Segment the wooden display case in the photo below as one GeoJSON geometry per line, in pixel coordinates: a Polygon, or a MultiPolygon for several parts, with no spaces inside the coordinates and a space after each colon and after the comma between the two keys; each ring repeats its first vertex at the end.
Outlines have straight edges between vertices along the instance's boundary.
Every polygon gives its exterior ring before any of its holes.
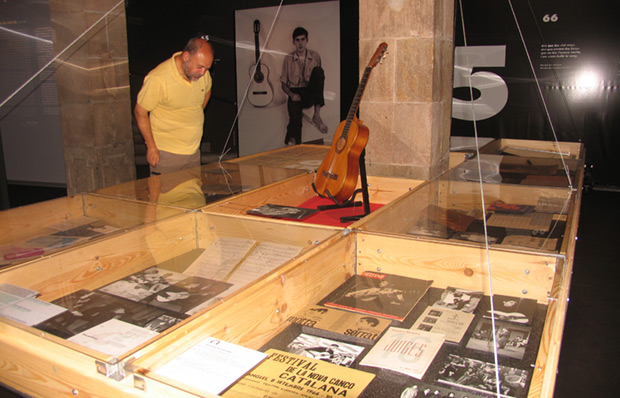
{"type": "MultiPolygon", "coordinates": [[[[312,185],[314,173],[297,176],[265,188],[242,194],[233,197],[201,208],[203,212],[219,214],[227,214],[242,217],[256,217],[247,215],[248,211],[266,204],[273,204],[285,206],[314,208],[318,205],[330,205],[334,203],[329,199],[321,200],[313,190],[312,185]]],[[[424,181],[398,178],[368,176],[369,201],[371,206],[371,211],[389,203],[423,183],[424,181]]],[[[333,221],[320,218],[316,221],[311,220],[307,221],[321,226],[324,222],[329,225],[342,227],[351,226],[352,222],[339,223],[337,216],[364,215],[363,205],[358,207],[339,210],[333,221]]],[[[356,196],[356,200],[361,202],[363,198],[361,193],[356,196]]],[[[357,189],[361,188],[358,181],[357,189]]]]}
{"type": "Polygon", "coordinates": [[[502,138],[490,142],[481,148],[480,152],[486,154],[505,154],[531,158],[578,159],[584,155],[583,144],[576,142],[561,142],[515,139],[502,138]]]}
{"type": "MultiPolygon", "coordinates": [[[[479,292],[487,297],[508,296],[513,300],[530,299],[536,303],[536,314],[531,324],[531,339],[521,360],[505,356],[496,349],[481,353],[462,344],[443,346],[421,380],[355,364],[353,368],[376,375],[362,397],[400,396],[411,384],[447,395],[452,390],[456,397],[482,397],[488,394],[440,383],[435,380],[445,360],[455,353],[484,363],[497,365],[523,371],[526,390],[519,397],[552,397],[566,311],[580,204],[581,169],[577,169],[573,187],[532,186],[520,184],[484,184],[447,178],[429,182],[368,176],[370,203],[380,204],[371,214],[352,224],[334,226],[252,216],[245,212],[267,203],[299,207],[316,196],[311,187],[313,174],[304,173],[246,192],[242,192],[204,206],[157,205],[138,195],[118,198],[133,188],[118,187],[84,197],[94,202],[82,205],[83,213],[124,225],[123,230],[38,260],[0,269],[0,282],[40,292],[39,299],[48,303],[84,289],[94,292],[156,266],[169,272],[184,273],[222,239],[237,239],[300,247],[298,254],[275,268],[255,273],[255,278],[232,292],[212,296],[186,318],[119,354],[110,354],[58,336],[37,326],[28,326],[10,319],[0,318],[0,352],[7,366],[0,373],[0,382],[32,396],[59,396],[210,397],[216,395],[161,374],[161,368],[210,337],[255,350],[264,350],[292,333],[288,319],[309,305],[320,304],[350,278],[368,271],[432,281],[430,290],[403,321],[392,321],[392,326],[412,327],[414,320],[447,286],[479,292]],[[502,245],[502,240],[491,244],[411,231],[423,219],[429,225],[466,229],[483,218],[481,209],[491,206],[505,210],[502,203],[512,210],[541,213],[544,206],[555,206],[549,224],[558,235],[530,235],[546,242],[557,238],[556,246],[502,245]]],[[[487,309],[483,304],[467,331],[465,339],[473,336],[487,309]]],[[[56,222],[43,202],[36,224],[56,222]]],[[[503,226],[507,235],[520,228],[503,226]]],[[[277,159],[278,150],[263,159],[277,159]]],[[[239,162],[253,162],[253,156],[239,162]]]]}
{"type": "Polygon", "coordinates": [[[244,165],[258,165],[266,167],[293,169],[312,171],[316,170],[330,150],[330,146],[319,145],[303,144],[301,145],[289,146],[255,154],[231,160],[228,162],[244,165]]]}
{"type": "MultiPolygon", "coordinates": [[[[82,331],[84,325],[74,322],[74,311],[83,313],[79,321],[86,320],[87,307],[80,307],[68,298],[74,293],[83,298],[82,289],[101,294],[101,288],[115,282],[129,280],[154,266],[160,267],[159,275],[169,278],[172,273],[183,273],[207,249],[219,239],[249,240],[257,244],[256,251],[262,243],[296,248],[295,254],[288,262],[302,262],[314,250],[318,250],[336,237],[337,230],[303,225],[290,225],[274,227],[268,220],[241,220],[227,216],[192,212],[187,212],[92,242],[88,245],[31,262],[0,270],[0,282],[36,291],[38,301],[60,305],[68,302],[73,310],[59,321],[47,321],[31,326],[0,316],[0,351],[5,362],[12,365],[0,373],[0,382],[33,396],[73,396],[77,395],[98,396],[146,396],[127,382],[127,365],[153,349],[160,347],[156,340],[176,330],[191,331],[193,321],[205,315],[209,317],[215,307],[229,305],[226,290],[204,302],[186,318],[120,354],[111,354],[59,336],[58,330],[76,332],[82,331]]],[[[246,287],[242,279],[234,296],[264,284],[273,272],[282,282],[278,265],[274,271],[261,269],[255,274],[245,272],[253,278],[246,287]]],[[[137,319],[136,313],[145,314],[143,310],[133,312],[133,302],[122,313],[120,320],[137,319]]],[[[98,311],[93,325],[111,319],[108,313],[93,304],[98,311]]],[[[118,300],[118,296],[111,295],[110,301],[118,300]]],[[[132,202],[121,201],[122,204],[137,205],[132,202]]]]}
{"type": "MultiPolygon", "coordinates": [[[[199,396],[213,396],[207,392],[193,389],[161,375],[158,370],[169,361],[169,355],[179,355],[208,336],[255,349],[265,349],[290,326],[283,320],[305,306],[318,303],[353,275],[360,275],[366,271],[432,280],[432,289],[440,290],[449,287],[483,292],[485,296],[508,296],[514,300],[528,299],[537,303],[536,325],[525,357],[519,361],[499,355],[496,363],[502,368],[519,369],[527,373],[527,389],[523,397],[552,397],[567,305],[580,202],[580,189],[490,184],[481,184],[443,179],[425,183],[408,193],[396,197],[385,206],[355,224],[351,233],[346,233],[337,241],[315,253],[303,263],[294,263],[283,269],[279,279],[273,274],[269,284],[252,288],[235,297],[234,301],[217,308],[213,316],[199,320],[189,336],[168,336],[158,341],[162,351],[154,351],[136,361],[133,365],[135,387],[147,392],[171,394],[179,390],[190,391],[199,396]],[[534,212],[551,203],[555,205],[549,226],[558,230],[558,242],[553,248],[494,244],[487,248],[484,243],[409,233],[420,216],[426,216],[428,204],[480,217],[476,209],[498,203],[524,205],[519,211],[534,212]],[[240,329],[252,331],[243,334],[232,330],[231,317],[241,323],[240,329]],[[296,297],[301,280],[309,293],[296,297]],[[320,282],[313,280],[318,272],[322,277],[320,282]],[[255,297],[261,297],[260,305],[256,305],[255,297]],[[484,191],[484,202],[479,194],[484,191]]],[[[487,396],[483,393],[437,383],[432,375],[442,363],[433,363],[429,369],[430,375],[419,381],[408,379],[409,385],[413,383],[445,393],[453,392],[460,396],[487,396]]],[[[289,190],[284,184],[281,191],[265,195],[265,199],[277,198],[290,205],[298,204],[307,189],[289,190]]],[[[362,396],[372,397],[393,395],[395,391],[371,385],[362,396]]],[[[461,347],[457,350],[489,364],[493,363],[490,354],[473,353],[472,349],[461,347]]],[[[239,214],[260,202],[240,199],[238,212],[227,206],[232,214],[239,214]]],[[[448,349],[435,358],[444,358],[452,352],[448,349]]],[[[467,333],[474,333],[471,325],[467,333]]],[[[362,366],[363,371],[373,371],[362,366]]]]}
{"type": "MultiPolygon", "coordinates": [[[[149,395],[182,396],[188,391],[197,396],[215,396],[208,392],[186,386],[159,373],[160,368],[209,336],[254,349],[263,349],[288,330],[287,318],[306,306],[318,303],[354,274],[359,275],[366,271],[406,276],[433,281],[431,289],[440,290],[450,286],[518,299],[523,298],[535,300],[537,307],[536,338],[532,338],[525,361],[517,362],[500,356],[499,366],[515,367],[527,372],[529,392],[524,397],[546,397],[552,395],[570,280],[571,260],[566,256],[561,255],[491,249],[488,253],[484,248],[451,243],[423,241],[411,236],[398,236],[390,233],[355,230],[311,255],[302,263],[292,263],[265,279],[263,284],[250,287],[198,319],[189,330],[176,330],[156,342],[159,348],[141,357],[131,365],[135,387],[149,395]],[[487,266],[487,258],[492,267],[487,266]]],[[[437,355],[440,362],[429,367],[429,379],[415,380],[402,375],[397,378],[396,387],[385,387],[390,380],[370,385],[362,397],[394,396],[395,390],[413,384],[443,393],[455,392],[457,397],[481,397],[485,394],[456,389],[432,381],[442,361],[450,353],[449,349],[437,355]]],[[[476,355],[490,363],[489,355],[476,355]]],[[[378,381],[384,374],[380,371],[375,371],[378,381]]],[[[366,372],[373,372],[370,368],[357,366],[366,372]]]]}
{"type": "Polygon", "coordinates": [[[82,194],[52,200],[0,212],[0,268],[35,260],[82,245],[89,244],[94,240],[121,233],[129,229],[151,222],[182,213],[181,210],[170,208],[157,208],[153,204],[135,203],[89,194],[82,194]]]}
{"type": "Polygon", "coordinates": [[[435,180],[427,183],[415,190],[399,198],[386,207],[368,216],[357,228],[368,231],[378,231],[396,235],[413,236],[420,240],[447,242],[457,242],[477,246],[483,246],[488,242],[489,246],[524,251],[536,251],[557,254],[566,254],[571,244],[569,237],[578,212],[577,191],[566,188],[556,188],[529,186],[496,184],[481,184],[470,182],[443,180],[435,180]],[[483,217],[486,217],[486,235],[483,217]],[[486,210],[483,214],[483,205],[486,210]]]}

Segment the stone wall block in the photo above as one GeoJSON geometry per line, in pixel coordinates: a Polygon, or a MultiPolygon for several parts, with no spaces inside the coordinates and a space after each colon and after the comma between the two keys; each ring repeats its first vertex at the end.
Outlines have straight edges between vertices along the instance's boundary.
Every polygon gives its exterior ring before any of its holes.
{"type": "MultiPolygon", "coordinates": [[[[395,79],[395,69],[396,61],[394,56],[395,50],[395,40],[384,40],[388,46],[387,53],[383,58],[380,64],[376,65],[372,70],[362,98],[362,102],[366,100],[375,101],[392,101],[394,97],[394,92],[396,84],[395,79]]],[[[373,39],[371,40],[365,40],[360,42],[360,68],[359,75],[361,79],[363,73],[382,40],[373,39]]]]}
{"type": "Polygon", "coordinates": [[[434,42],[432,39],[418,38],[410,38],[408,39],[402,39],[397,41],[395,79],[397,83],[395,99],[396,102],[406,102],[410,101],[419,102],[433,101],[434,69],[434,42]]]}
{"type": "Polygon", "coordinates": [[[134,158],[132,120],[130,99],[126,28],[124,5],[117,0],[87,0],[76,2],[52,0],[50,4],[55,52],[64,52],[56,64],[56,73],[61,113],[61,122],[67,178],[67,191],[71,194],[91,191],[102,187],[132,180],[136,175],[134,158]],[[102,19],[111,9],[115,10],[102,19]]]}
{"type": "Polygon", "coordinates": [[[56,61],[56,75],[57,89],[59,101],[61,103],[86,103],[90,102],[90,77],[87,70],[75,66],[69,63],[56,61]]]}
{"type": "Polygon", "coordinates": [[[364,67],[375,46],[382,40],[389,44],[389,55],[382,70],[372,76],[360,108],[360,115],[370,130],[366,156],[368,172],[373,175],[428,179],[436,177],[448,168],[449,152],[450,119],[452,92],[454,6],[450,0],[360,0],[360,68],[364,67]]]}
{"type": "MultiPolygon", "coordinates": [[[[93,124],[92,119],[92,106],[90,102],[82,103],[73,103],[60,101],[61,127],[63,139],[63,145],[65,149],[65,155],[67,148],[86,147],[91,147],[95,144],[91,133],[93,124]]],[[[67,160],[65,156],[65,161],[67,160]]]]}
{"type": "Polygon", "coordinates": [[[396,38],[416,36],[427,37],[432,37],[435,26],[434,16],[435,0],[359,0],[360,26],[360,39],[388,37],[396,38]]]}

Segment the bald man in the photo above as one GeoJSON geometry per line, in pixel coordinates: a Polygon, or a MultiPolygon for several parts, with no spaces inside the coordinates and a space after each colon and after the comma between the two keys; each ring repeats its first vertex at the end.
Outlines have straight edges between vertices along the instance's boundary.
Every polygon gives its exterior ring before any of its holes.
{"type": "Polygon", "coordinates": [[[183,51],[175,53],[172,57],[159,65],[148,74],[139,93],[134,111],[138,126],[147,147],[147,160],[150,166],[151,176],[194,167],[200,166],[200,145],[203,133],[204,111],[211,95],[212,80],[209,71],[213,63],[214,53],[211,44],[201,38],[196,37],[189,40],[183,51]]]}

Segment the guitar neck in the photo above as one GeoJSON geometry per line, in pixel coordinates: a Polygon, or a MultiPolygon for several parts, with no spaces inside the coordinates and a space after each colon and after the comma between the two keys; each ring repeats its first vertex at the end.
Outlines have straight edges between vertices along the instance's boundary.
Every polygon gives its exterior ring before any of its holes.
{"type": "Polygon", "coordinates": [[[259,41],[259,37],[258,33],[255,33],[255,54],[256,62],[258,65],[260,57],[259,41]]]}
{"type": "Polygon", "coordinates": [[[346,138],[346,134],[347,135],[352,122],[357,112],[364,90],[372,69],[371,67],[366,67],[359,85],[350,108],[348,112],[345,124],[343,130],[342,136],[346,138]]]}

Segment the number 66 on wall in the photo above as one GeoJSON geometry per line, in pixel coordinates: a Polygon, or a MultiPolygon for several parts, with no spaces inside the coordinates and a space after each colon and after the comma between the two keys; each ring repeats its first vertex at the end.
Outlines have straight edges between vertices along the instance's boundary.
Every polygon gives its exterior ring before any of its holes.
{"type": "Polygon", "coordinates": [[[470,121],[474,120],[479,121],[493,117],[503,109],[508,99],[508,89],[504,80],[498,74],[482,71],[472,73],[474,67],[505,67],[506,45],[499,46],[479,46],[459,47],[455,48],[453,89],[464,88],[469,92],[470,83],[474,93],[480,93],[480,96],[472,101],[453,98],[452,103],[452,118],[470,121]]]}

